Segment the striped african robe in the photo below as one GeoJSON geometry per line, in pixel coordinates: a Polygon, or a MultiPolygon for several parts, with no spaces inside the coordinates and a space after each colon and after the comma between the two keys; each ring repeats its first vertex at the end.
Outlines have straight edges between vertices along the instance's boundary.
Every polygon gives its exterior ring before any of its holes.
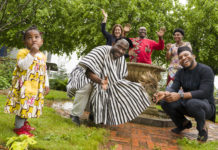
{"type": "Polygon", "coordinates": [[[72,72],[67,86],[68,94],[73,90],[78,89],[91,82],[85,75],[86,69],[84,68],[88,68],[99,77],[103,80],[107,75],[108,79],[108,90],[103,90],[100,84],[93,83],[93,90],[90,96],[91,108],[94,116],[94,120],[96,124],[103,123],[109,125],[117,125],[125,123],[135,118],[145,110],[150,104],[150,102],[147,97],[147,94],[139,83],[132,82],[124,79],[127,75],[127,65],[123,56],[117,59],[113,59],[110,53],[112,46],[100,46],[95,48],[81,60],[79,64],[72,72]]]}

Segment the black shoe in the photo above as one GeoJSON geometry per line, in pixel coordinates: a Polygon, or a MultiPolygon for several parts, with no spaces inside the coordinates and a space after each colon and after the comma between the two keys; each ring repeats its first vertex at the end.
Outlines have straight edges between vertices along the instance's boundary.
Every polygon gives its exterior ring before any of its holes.
{"type": "Polygon", "coordinates": [[[75,116],[71,115],[72,121],[74,123],[78,126],[80,126],[80,120],[78,116],[75,116]]]}
{"type": "Polygon", "coordinates": [[[208,128],[204,129],[200,132],[199,132],[197,140],[201,142],[206,142],[208,138],[208,129],[206,129],[208,128]]]}
{"type": "Polygon", "coordinates": [[[93,113],[90,113],[88,119],[89,121],[94,122],[94,117],[93,113]]]}
{"type": "Polygon", "coordinates": [[[180,134],[184,129],[188,129],[192,127],[192,125],[191,121],[187,121],[186,125],[181,128],[181,127],[174,128],[171,130],[173,133],[180,134]]]}

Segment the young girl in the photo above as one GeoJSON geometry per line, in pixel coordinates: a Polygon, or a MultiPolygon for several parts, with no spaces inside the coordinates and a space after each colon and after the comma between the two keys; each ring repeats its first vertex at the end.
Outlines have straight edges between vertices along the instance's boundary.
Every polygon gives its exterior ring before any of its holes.
{"type": "Polygon", "coordinates": [[[16,113],[15,121],[15,125],[14,132],[19,135],[24,134],[31,136],[34,136],[29,132],[34,129],[28,124],[27,118],[39,118],[42,113],[42,109],[44,104],[44,95],[48,94],[49,90],[49,85],[47,73],[46,68],[46,59],[45,55],[41,52],[39,50],[43,43],[41,32],[37,28],[33,26],[25,31],[23,37],[26,48],[19,50],[17,57],[17,63],[15,69],[13,73],[12,82],[12,86],[10,91],[8,95],[7,102],[5,108],[6,113],[16,113]]]}

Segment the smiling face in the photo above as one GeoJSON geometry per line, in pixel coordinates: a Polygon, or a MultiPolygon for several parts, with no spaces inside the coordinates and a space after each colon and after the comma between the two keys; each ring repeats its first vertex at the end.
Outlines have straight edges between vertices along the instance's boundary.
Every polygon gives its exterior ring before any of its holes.
{"type": "Polygon", "coordinates": [[[179,43],[178,42],[182,41],[183,37],[183,35],[179,32],[175,32],[173,36],[175,41],[175,42],[179,43]]]}
{"type": "Polygon", "coordinates": [[[145,27],[140,27],[138,33],[140,38],[142,38],[142,39],[146,37],[147,32],[145,27]]]}
{"type": "Polygon", "coordinates": [[[111,51],[111,53],[114,59],[117,59],[121,57],[125,54],[129,47],[129,45],[127,41],[123,39],[122,39],[118,41],[112,46],[111,51]]]}
{"type": "Polygon", "coordinates": [[[189,51],[184,51],[180,53],[179,56],[179,62],[180,64],[183,68],[192,70],[196,65],[197,64],[195,60],[195,56],[189,51]]]}
{"type": "Polygon", "coordinates": [[[116,38],[120,37],[121,35],[121,31],[122,31],[120,27],[118,25],[116,28],[115,26],[114,34],[116,38]]]}
{"type": "Polygon", "coordinates": [[[123,36],[123,29],[121,25],[119,24],[115,24],[112,29],[112,35],[117,39],[123,36]]]}

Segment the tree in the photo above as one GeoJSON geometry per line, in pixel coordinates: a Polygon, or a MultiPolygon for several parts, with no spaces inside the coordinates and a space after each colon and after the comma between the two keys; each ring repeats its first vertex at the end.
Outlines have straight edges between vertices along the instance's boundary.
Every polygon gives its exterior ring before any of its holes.
{"type": "Polygon", "coordinates": [[[189,0],[187,9],[184,13],[185,20],[184,23],[186,29],[187,35],[188,40],[191,42],[193,49],[198,61],[206,64],[212,67],[213,71],[217,74],[218,74],[218,64],[217,66],[218,58],[218,7],[217,3],[218,4],[217,0],[189,0]]]}
{"type": "Polygon", "coordinates": [[[49,1],[47,0],[40,0],[42,1],[34,0],[2,0],[0,3],[0,37],[1,45],[7,45],[11,47],[18,46],[18,48],[21,41],[17,42],[18,40],[17,39],[21,37],[21,32],[25,27],[30,25],[35,17],[37,12],[42,6],[45,2],[49,3],[49,1]]]}
{"type": "MultiPolygon", "coordinates": [[[[12,28],[1,33],[0,38],[1,42],[7,46],[15,46],[19,48],[23,46],[21,39],[21,34],[16,34],[33,24],[37,25],[40,30],[43,31],[44,44],[42,49],[58,54],[71,54],[72,52],[77,50],[78,54],[81,55],[88,53],[94,47],[105,44],[106,41],[101,32],[100,25],[103,18],[101,11],[102,7],[109,14],[106,29],[110,32],[113,25],[117,23],[123,25],[129,22],[132,26],[132,31],[126,36],[131,37],[138,37],[138,28],[141,26],[145,26],[148,31],[148,38],[158,41],[156,33],[161,26],[166,26],[167,31],[164,37],[165,43],[173,42],[172,33],[174,29],[179,27],[184,29],[186,33],[186,40],[192,43],[194,51],[198,55],[198,60],[211,66],[217,70],[215,63],[218,59],[217,52],[217,16],[217,2],[214,0],[190,0],[187,6],[181,5],[178,0],[129,0],[131,1],[122,0],[44,0],[41,6],[37,0],[32,0],[31,3],[36,2],[39,9],[33,8],[35,9],[33,17],[23,24],[19,24],[12,28]]],[[[160,51],[152,53],[152,59],[159,65],[166,64],[165,55],[165,51],[160,51]]],[[[28,7],[28,11],[22,10],[29,14],[32,7],[28,7]]],[[[8,10],[12,10],[15,8],[11,6],[8,10]]],[[[20,0],[11,0],[15,2],[20,0]]]]}

